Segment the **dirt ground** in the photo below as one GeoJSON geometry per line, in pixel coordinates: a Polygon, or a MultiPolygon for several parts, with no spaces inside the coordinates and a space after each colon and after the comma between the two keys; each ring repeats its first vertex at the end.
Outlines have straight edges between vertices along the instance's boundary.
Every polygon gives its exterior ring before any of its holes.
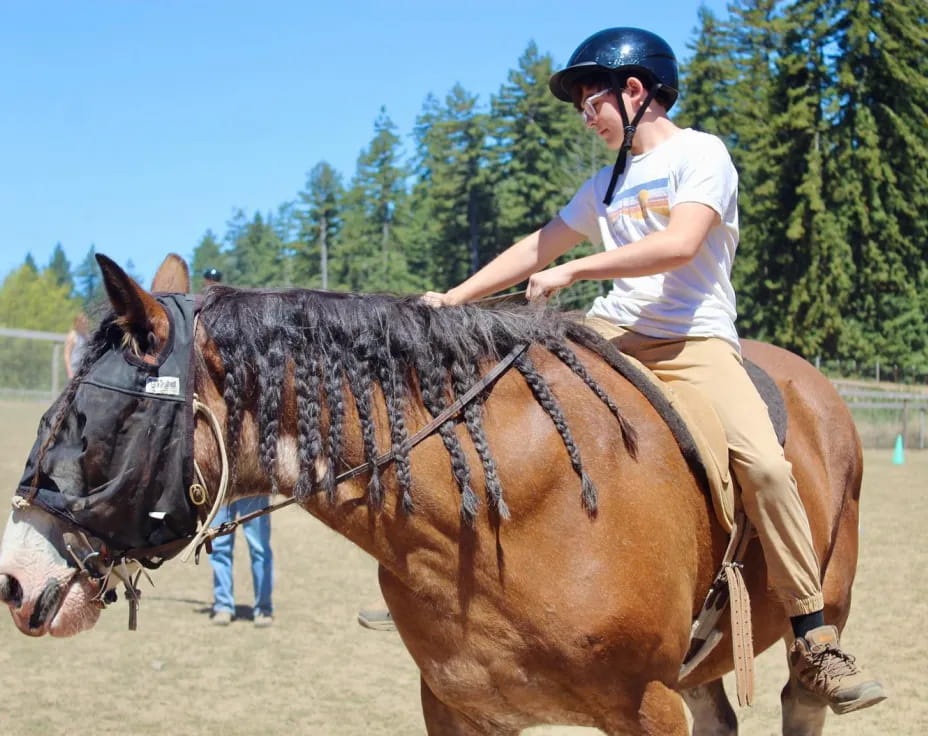
{"type": "MultiPolygon", "coordinates": [[[[127,632],[127,606],[122,602],[103,613],[95,629],[71,639],[32,639],[17,632],[0,611],[0,735],[210,734],[296,733],[305,735],[374,736],[423,733],[416,669],[397,636],[360,629],[355,620],[358,607],[378,600],[374,562],[351,544],[300,510],[286,509],[273,518],[273,546],[276,554],[275,623],[270,629],[255,629],[249,621],[251,592],[244,538],[237,539],[236,587],[240,618],[227,628],[210,626],[211,572],[205,559],[199,566],[172,561],[154,575],[156,587],[144,591],[138,632],[127,632]]],[[[904,465],[891,464],[891,451],[868,451],[862,504],[861,551],[854,606],[845,635],[846,647],[883,680],[892,698],[874,709],[842,717],[830,715],[825,732],[832,736],[928,734],[928,638],[920,627],[928,615],[925,528],[928,523],[928,451],[907,453],[904,465]]],[[[0,477],[8,495],[20,476],[42,409],[41,405],[0,402],[0,477]]],[[[757,662],[757,704],[739,711],[743,735],[779,734],[779,691],[786,678],[782,647],[766,652],[757,662]]],[[[542,727],[526,732],[536,736],[576,736],[598,732],[580,728],[542,727]]]]}

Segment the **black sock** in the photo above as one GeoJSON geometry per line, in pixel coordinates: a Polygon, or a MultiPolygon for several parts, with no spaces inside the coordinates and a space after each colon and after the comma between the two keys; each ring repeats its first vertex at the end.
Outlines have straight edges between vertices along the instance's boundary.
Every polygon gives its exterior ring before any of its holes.
{"type": "Polygon", "coordinates": [[[814,629],[825,625],[823,611],[821,610],[812,613],[796,616],[790,619],[793,631],[796,638],[803,638],[805,634],[814,629]]]}

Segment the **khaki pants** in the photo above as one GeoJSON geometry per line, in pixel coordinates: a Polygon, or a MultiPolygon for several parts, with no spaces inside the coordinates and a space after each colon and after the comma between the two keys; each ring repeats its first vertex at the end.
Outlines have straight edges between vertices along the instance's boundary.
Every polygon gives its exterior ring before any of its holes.
{"type": "Polygon", "coordinates": [[[685,381],[700,389],[712,404],[722,423],[728,441],[731,469],[738,482],[745,511],[758,531],[768,569],[768,582],[790,617],[820,611],[823,607],[819,563],[812,544],[810,527],[791,468],[780,446],[766,407],[744,368],[741,356],[728,342],[719,338],[653,338],[622,328],[595,316],[586,320],[587,325],[648,367],[663,381],[685,381]]]}

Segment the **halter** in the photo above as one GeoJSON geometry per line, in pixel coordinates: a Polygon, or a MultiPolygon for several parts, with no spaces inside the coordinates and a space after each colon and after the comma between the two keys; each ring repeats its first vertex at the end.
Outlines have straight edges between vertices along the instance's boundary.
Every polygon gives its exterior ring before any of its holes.
{"type": "MultiPolygon", "coordinates": [[[[193,482],[193,344],[197,306],[193,295],[163,294],[154,296],[164,309],[170,329],[155,361],[147,362],[120,346],[116,336],[107,335],[106,349],[95,353],[83,369],[66,405],[55,404],[44,419],[49,434],[40,433],[12,502],[15,511],[37,507],[64,523],[64,554],[74,562],[74,574],[59,583],[69,585],[78,574],[99,582],[97,602],[102,608],[116,600],[115,586],[122,581],[130,604],[130,629],[134,629],[140,592],[137,586],[144,567],[156,568],[182,550],[205,517],[203,486],[193,482]],[[85,472],[87,443],[105,441],[106,432],[117,430],[110,452],[96,457],[95,475],[106,480],[92,488],[85,472]],[[142,525],[137,520],[145,509],[153,509],[142,525]],[[106,419],[119,416],[120,425],[106,419]],[[73,482],[75,477],[83,479],[83,485],[73,482]]],[[[103,329],[114,329],[110,322],[103,329]]]]}

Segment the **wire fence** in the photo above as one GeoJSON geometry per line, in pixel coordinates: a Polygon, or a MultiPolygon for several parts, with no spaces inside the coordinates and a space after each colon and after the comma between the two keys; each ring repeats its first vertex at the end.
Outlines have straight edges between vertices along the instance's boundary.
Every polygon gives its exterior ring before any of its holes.
{"type": "Polygon", "coordinates": [[[13,398],[25,398],[50,401],[58,395],[68,380],[63,357],[63,345],[66,334],[7,328],[0,328],[0,395],[13,398]]]}
{"type": "Polygon", "coordinates": [[[878,359],[865,361],[859,361],[855,359],[824,359],[820,355],[812,361],[816,367],[827,376],[836,380],[844,380],[851,381],[856,380],[877,383],[892,383],[910,386],[922,386],[928,389],[928,375],[922,366],[897,363],[878,359]]]}
{"type": "MultiPolygon", "coordinates": [[[[928,440],[928,388],[868,380],[832,377],[832,381],[850,408],[865,448],[889,448],[901,435],[905,447],[924,449],[928,440]]],[[[5,328],[0,328],[0,397],[51,402],[68,382],[62,353],[65,334],[5,328]]],[[[570,308],[571,301],[561,300],[560,308],[570,308]]],[[[819,368],[836,368],[820,364],[819,368]]]]}
{"type": "Polygon", "coordinates": [[[925,449],[928,426],[928,390],[902,390],[907,387],[889,386],[852,380],[832,380],[850,409],[865,448],[892,448],[898,437],[902,438],[904,447],[925,449]]]}

